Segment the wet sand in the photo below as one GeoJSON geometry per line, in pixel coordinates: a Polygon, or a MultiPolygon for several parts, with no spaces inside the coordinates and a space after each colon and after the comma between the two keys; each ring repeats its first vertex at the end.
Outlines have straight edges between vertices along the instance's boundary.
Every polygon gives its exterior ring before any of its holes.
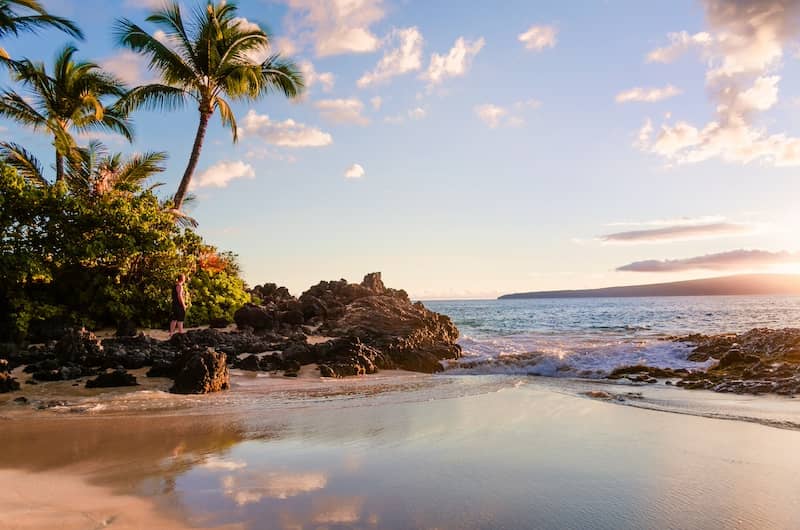
{"type": "MultiPolygon", "coordinates": [[[[231,393],[185,399],[150,390],[134,398],[121,395],[75,398],[108,404],[107,408],[67,407],[38,411],[9,403],[1,406],[3,442],[0,452],[0,529],[67,528],[276,528],[606,528],[685,527],[788,528],[800,526],[800,431],[756,424],[633,408],[579,395],[578,390],[533,378],[405,375],[388,374],[381,377],[329,382],[316,380],[286,381],[237,375],[231,393]]],[[[663,402],[688,393],[677,390],[645,398],[663,402]]]]}

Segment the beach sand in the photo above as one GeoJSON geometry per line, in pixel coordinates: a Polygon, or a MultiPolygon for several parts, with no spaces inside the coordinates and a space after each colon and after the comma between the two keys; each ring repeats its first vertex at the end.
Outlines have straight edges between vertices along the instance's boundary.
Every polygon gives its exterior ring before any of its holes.
{"type": "MultiPolygon", "coordinates": [[[[0,529],[175,528],[591,528],[695,527],[788,528],[800,526],[800,431],[757,424],[641,409],[581,395],[582,382],[571,388],[535,378],[448,376],[393,373],[347,380],[325,381],[313,377],[300,380],[234,374],[231,392],[187,398],[152,390],[135,394],[80,397],[70,406],[39,411],[9,403],[1,407],[3,442],[0,452],[0,529]]],[[[653,403],[690,395],[702,402],[707,394],[665,388],[651,395],[653,403]]],[[[773,406],[794,405],[793,400],[755,402],[773,406]]]]}

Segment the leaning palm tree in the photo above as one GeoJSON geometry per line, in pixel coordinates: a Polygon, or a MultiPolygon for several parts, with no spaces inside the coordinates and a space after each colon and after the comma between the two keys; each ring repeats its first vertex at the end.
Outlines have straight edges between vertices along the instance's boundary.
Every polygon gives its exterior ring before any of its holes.
{"type": "Polygon", "coordinates": [[[289,98],[297,97],[303,89],[303,79],[296,65],[277,54],[270,55],[262,61],[256,56],[269,53],[270,36],[261,28],[236,16],[237,8],[235,2],[220,0],[195,11],[189,25],[185,24],[178,2],[152,13],[146,20],[159,27],[164,36],[159,38],[126,19],[117,20],[114,32],[119,44],[144,55],[149,59],[149,67],[160,74],[161,83],[142,86],[131,91],[126,99],[128,110],[141,106],[171,110],[194,100],[198,105],[200,117],[189,161],[173,200],[174,209],[180,210],[196,167],[210,118],[218,109],[223,126],[230,128],[235,142],[238,138],[236,121],[229,102],[223,96],[233,101],[254,101],[272,92],[278,92],[289,98]]]}
{"type": "MultiPolygon", "coordinates": [[[[83,35],[81,31],[74,23],[67,19],[49,14],[37,0],[0,0],[0,39],[10,34],[16,36],[23,32],[35,32],[40,29],[47,28],[52,28],[60,30],[76,38],[83,39],[83,35]]],[[[0,47],[0,58],[5,59],[9,58],[8,54],[4,48],[0,47]]]]}
{"type": "Polygon", "coordinates": [[[56,57],[52,76],[48,73],[45,64],[28,60],[16,61],[12,64],[13,77],[27,89],[27,97],[10,90],[0,91],[0,115],[52,135],[55,149],[56,181],[61,182],[64,177],[64,158],[74,152],[77,147],[72,132],[83,133],[98,130],[109,130],[120,134],[130,141],[133,135],[131,125],[122,109],[107,102],[112,97],[115,104],[126,92],[124,84],[114,76],[104,72],[95,63],[72,60],[77,48],[67,45],[56,57]]]}

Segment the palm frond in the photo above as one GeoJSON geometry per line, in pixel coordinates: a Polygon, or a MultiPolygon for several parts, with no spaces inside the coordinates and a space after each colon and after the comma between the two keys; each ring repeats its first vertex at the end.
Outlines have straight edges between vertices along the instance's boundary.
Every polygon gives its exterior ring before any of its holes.
{"type": "Polygon", "coordinates": [[[29,183],[37,186],[44,187],[49,186],[49,182],[44,177],[43,169],[38,159],[31,153],[23,147],[13,142],[0,142],[0,157],[6,163],[16,169],[19,175],[29,183]]]}

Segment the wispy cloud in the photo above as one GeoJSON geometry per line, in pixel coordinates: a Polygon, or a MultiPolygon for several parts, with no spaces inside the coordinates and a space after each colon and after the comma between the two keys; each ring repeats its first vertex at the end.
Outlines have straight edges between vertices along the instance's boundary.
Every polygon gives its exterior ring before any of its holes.
{"type": "Polygon", "coordinates": [[[670,62],[689,50],[696,49],[707,62],[706,83],[716,110],[715,118],[704,125],[695,125],[686,121],[664,124],[656,131],[648,119],[640,133],[636,146],[641,150],[661,156],[670,163],[689,164],[717,158],[730,163],[750,163],[756,161],[779,167],[800,165],[800,138],[781,133],[772,133],[754,124],[758,114],[774,107],[778,100],[778,86],[781,79],[777,72],[781,69],[785,48],[800,36],[800,3],[795,0],[740,0],[733,2],[726,0],[703,0],[709,31],[690,35],[686,32],[668,34],[670,44],[651,52],[647,57],[648,62],[670,62]]]}
{"type": "Polygon", "coordinates": [[[223,161],[214,164],[198,174],[196,178],[192,180],[192,188],[211,187],[226,187],[230,181],[237,179],[252,179],[256,177],[255,172],[252,166],[241,161],[223,161]]]}
{"type": "Polygon", "coordinates": [[[667,272],[682,272],[694,270],[726,271],[731,270],[763,270],[775,265],[790,263],[800,263],[800,255],[794,252],[782,251],[775,252],[763,250],[751,250],[740,249],[725,252],[681,259],[647,260],[630,263],[617,268],[616,271],[627,272],[646,272],[650,273],[667,272]]]}
{"type": "Polygon", "coordinates": [[[541,51],[547,48],[551,48],[555,47],[557,40],[557,27],[546,25],[533,25],[526,31],[518,35],[518,40],[523,43],[524,47],[528,50],[533,51],[541,51]]]}
{"type": "Polygon", "coordinates": [[[310,41],[317,55],[322,57],[341,54],[373,52],[379,48],[380,40],[373,32],[371,26],[385,17],[382,0],[330,0],[326,1],[312,0],[285,0],[290,10],[286,23],[290,33],[303,40],[310,41]]]}
{"type": "Polygon", "coordinates": [[[299,68],[303,75],[307,94],[309,89],[316,85],[321,85],[323,92],[329,92],[333,89],[335,82],[335,77],[333,73],[329,72],[317,72],[315,66],[309,61],[303,61],[298,64],[299,68]]]}
{"type": "Polygon", "coordinates": [[[602,235],[598,239],[604,242],[615,243],[660,243],[685,240],[702,239],[748,234],[754,232],[754,227],[746,224],[727,222],[713,222],[715,223],[681,224],[661,227],[618,232],[602,235]]]}
{"type": "Polygon", "coordinates": [[[274,121],[267,115],[261,115],[251,109],[242,121],[240,132],[243,136],[256,136],[274,145],[293,148],[306,147],[320,147],[330,145],[333,141],[331,135],[317,128],[300,123],[290,119],[282,121],[274,121]]]}
{"type": "Polygon", "coordinates": [[[347,179],[358,179],[363,178],[365,174],[365,169],[359,164],[353,164],[347,168],[344,173],[344,177],[347,179]]]}
{"type": "Polygon", "coordinates": [[[411,27],[402,29],[394,29],[386,39],[388,49],[372,71],[365,73],[357,82],[357,86],[361,88],[385,82],[393,77],[419,70],[422,66],[423,38],[417,27],[411,27]]]}
{"type": "Polygon", "coordinates": [[[478,118],[491,128],[496,128],[502,126],[519,126],[525,123],[523,115],[526,110],[535,110],[541,106],[541,102],[534,99],[530,99],[513,103],[510,107],[506,107],[490,103],[475,106],[473,110],[478,118]]]}
{"type": "Polygon", "coordinates": [[[421,77],[428,82],[431,87],[439,84],[452,77],[460,77],[466,74],[472,63],[473,58],[478,54],[485,44],[485,40],[482,37],[474,41],[468,41],[464,37],[460,37],[456,40],[454,45],[446,55],[437,54],[437,53],[432,54],[429,66],[427,70],[421,77]]]}
{"type": "Polygon", "coordinates": [[[668,85],[660,88],[649,88],[637,87],[618,93],[615,99],[617,103],[638,102],[658,102],[678,95],[682,93],[680,89],[672,85],[668,85]]]}
{"type": "Polygon", "coordinates": [[[348,99],[330,99],[317,101],[313,104],[320,112],[321,116],[327,121],[340,124],[348,124],[365,125],[369,124],[370,120],[362,114],[364,109],[364,105],[358,98],[352,98],[348,99]]]}

